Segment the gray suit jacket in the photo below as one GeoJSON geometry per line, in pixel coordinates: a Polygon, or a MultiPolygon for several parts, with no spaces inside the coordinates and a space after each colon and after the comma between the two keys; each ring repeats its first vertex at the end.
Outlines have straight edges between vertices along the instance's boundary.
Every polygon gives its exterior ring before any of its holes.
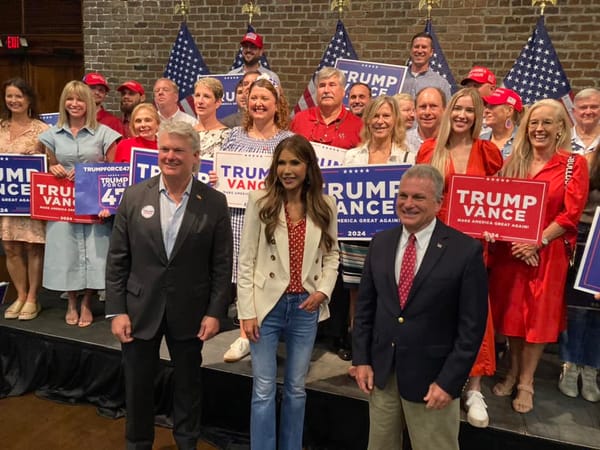
{"type": "Polygon", "coordinates": [[[106,315],[127,313],[132,323],[132,334],[133,338],[150,339],[155,335],[164,317],[171,334],[176,339],[190,339],[198,334],[203,316],[223,317],[230,301],[232,260],[232,234],[227,205],[224,195],[194,179],[192,183],[191,192],[176,241],[170,259],[166,254],[163,241],[160,220],[159,175],[126,189],[115,219],[106,268],[106,315]]]}

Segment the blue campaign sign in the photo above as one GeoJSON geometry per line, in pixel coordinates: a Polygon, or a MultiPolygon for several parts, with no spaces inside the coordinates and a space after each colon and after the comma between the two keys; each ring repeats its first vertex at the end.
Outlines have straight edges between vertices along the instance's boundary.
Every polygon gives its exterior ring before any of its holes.
{"type": "Polygon", "coordinates": [[[348,96],[351,85],[358,82],[365,83],[371,87],[372,97],[376,97],[382,95],[393,95],[400,92],[408,69],[406,66],[393,65],[373,62],[350,60],[341,58],[336,61],[335,67],[345,73],[346,77],[346,95],[344,99],[344,104],[348,106],[348,96]]]}
{"type": "Polygon", "coordinates": [[[85,164],[76,164],[75,169],[75,215],[96,215],[102,210],[107,209],[111,214],[115,213],[119,205],[124,191],[129,184],[129,164],[125,163],[89,163],[85,164]]]}
{"type": "MultiPolygon", "coordinates": [[[[160,173],[160,169],[158,165],[158,151],[133,147],[131,155],[131,162],[129,168],[129,185],[133,185],[159,174],[160,173]]],[[[198,176],[197,175],[198,180],[208,184],[209,175],[209,171],[212,171],[214,162],[212,159],[206,158],[201,160],[198,176]]]]}
{"type": "Polygon", "coordinates": [[[325,192],[334,197],[337,203],[338,215],[338,238],[346,240],[369,240],[378,232],[395,226],[399,224],[395,209],[395,201],[401,177],[411,165],[369,165],[365,166],[351,166],[321,169],[325,182],[325,192]]]}
{"type": "Polygon", "coordinates": [[[133,147],[131,151],[131,157],[129,177],[129,184],[131,185],[136,184],[144,180],[152,177],[160,173],[160,170],[158,166],[158,151],[133,147]]]}
{"type": "Polygon", "coordinates": [[[243,75],[239,74],[231,75],[223,74],[221,75],[210,75],[207,77],[218,79],[223,84],[224,90],[223,101],[221,106],[217,110],[217,118],[221,119],[238,111],[238,107],[236,101],[235,102],[236,86],[243,75]]]}
{"type": "Polygon", "coordinates": [[[600,207],[597,207],[581,261],[574,287],[579,290],[593,294],[600,292],[600,207]]]}
{"type": "Polygon", "coordinates": [[[0,154],[0,215],[5,216],[30,216],[30,189],[31,173],[36,172],[46,172],[46,156],[39,154],[32,155],[0,154]]]}
{"type": "Polygon", "coordinates": [[[41,120],[47,124],[47,125],[52,126],[56,125],[57,122],[59,117],[59,113],[57,112],[55,113],[46,113],[40,114],[40,120],[41,120]]]}

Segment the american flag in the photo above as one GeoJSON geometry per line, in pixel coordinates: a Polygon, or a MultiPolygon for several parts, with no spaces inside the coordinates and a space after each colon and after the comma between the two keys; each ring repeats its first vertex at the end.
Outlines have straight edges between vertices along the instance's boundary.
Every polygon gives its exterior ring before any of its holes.
{"type": "Polygon", "coordinates": [[[343,58],[347,59],[358,60],[358,57],[353,47],[348,34],[341,20],[338,20],[336,30],[328,45],[318,66],[302,96],[299,100],[294,109],[294,113],[307,109],[316,105],[316,91],[315,80],[316,74],[322,67],[333,67],[338,58],[343,58]]]}
{"type": "Polygon", "coordinates": [[[171,51],[168,63],[163,76],[172,80],[179,86],[179,105],[182,110],[196,118],[193,99],[194,85],[200,76],[209,75],[210,72],[206,65],[186,24],[182,22],[176,39],[171,51]]]}
{"type": "Polygon", "coordinates": [[[431,19],[427,19],[424,31],[431,36],[433,45],[433,56],[428,63],[432,70],[440,74],[450,85],[452,93],[455,93],[457,84],[448,64],[432,24],[431,19]]]}
{"type": "Polygon", "coordinates": [[[505,86],[518,92],[522,99],[524,104],[532,104],[539,100],[546,98],[556,99],[562,102],[570,114],[573,106],[572,101],[573,96],[570,84],[559,60],[551,40],[545,27],[544,16],[540,16],[533,32],[503,82],[505,86]]]}
{"type": "MultiPolygon", "coordinates": [[[[240,46],[230,70],[236,69],[242,66],[244,62],[242,54],[242,50],[241,46],[240,46]]],[[[269,63],[264,52],[259,61],[260,65],[268,69],[270,69],[269,63]]],[[[256,33],[255,29],[249,23],[246,33],[256,33]]]]}

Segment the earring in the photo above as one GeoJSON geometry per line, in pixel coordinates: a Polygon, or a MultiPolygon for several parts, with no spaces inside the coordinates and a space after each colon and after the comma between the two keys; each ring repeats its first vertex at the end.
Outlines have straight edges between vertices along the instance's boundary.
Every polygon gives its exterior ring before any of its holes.
{"type": "Polygon", "coordinates": [[[556,137],[556,141],[559,141],[562,136],[562,133],[558,132],[560,133],[557,133],[556,137]]]}
{"type": "Polygon", "coordinates": [[[507,129],[511,129],[513,125],[513,124],[510,118],[505,121],[505,128],[507,129]]]}

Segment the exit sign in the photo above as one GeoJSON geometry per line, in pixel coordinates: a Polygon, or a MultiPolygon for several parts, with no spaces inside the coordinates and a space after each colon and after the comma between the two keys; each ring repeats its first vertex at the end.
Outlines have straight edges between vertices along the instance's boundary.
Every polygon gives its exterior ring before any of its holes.
{"type": "Polygon", "coordinates": [[[0,47],[8,51],[20,53],[26,51],[29,45],[27,40],[24,36],[18,35],[6,35],[2,37],[0,43],[0,47]]]}
{"type": "Polygon", "coordinates": [[[6,45],[7,49],[20,49],[21,45],[20,36],[16,35],[10,35],[6,37],[6,45]]]}

